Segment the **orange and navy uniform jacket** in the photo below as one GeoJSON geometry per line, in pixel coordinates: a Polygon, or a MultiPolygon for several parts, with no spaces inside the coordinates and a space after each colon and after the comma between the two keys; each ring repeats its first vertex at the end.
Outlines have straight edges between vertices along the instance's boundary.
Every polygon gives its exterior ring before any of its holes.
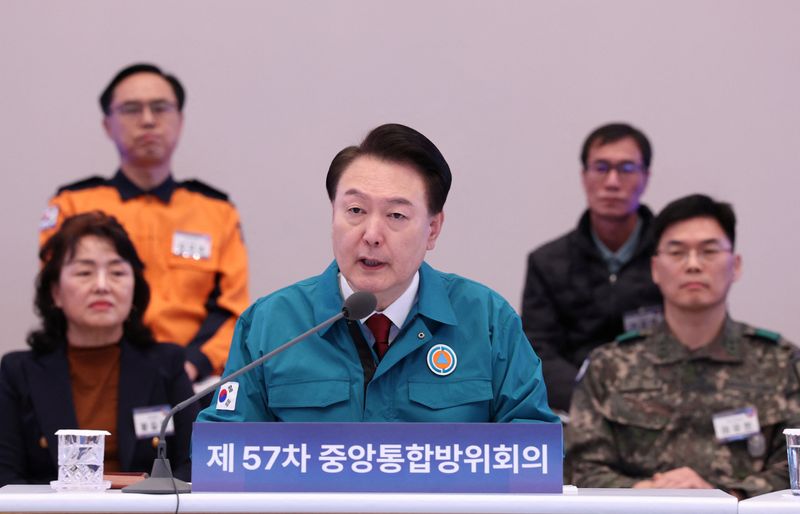
{"type": "Polygon", "coordinates": [[[44,212],[40,225],[40,246],[52,235],[67,217],[97,209],[113,216],[124,226],[145,265],[144,275],[151,288],[151,300],[144,319],[158,341],[175,342],[186,347],[187,359],[197,367],[200,378],[212,373],[221,373],[225,365],[236,320],[249,303],[247,254],[242,237],[238,212],[225,194],[195,180],[176,182],[171,176],[155,189],[146,192],[141,190],[119,171],[111,178],[94,177],[61,187],[44,212]]]}

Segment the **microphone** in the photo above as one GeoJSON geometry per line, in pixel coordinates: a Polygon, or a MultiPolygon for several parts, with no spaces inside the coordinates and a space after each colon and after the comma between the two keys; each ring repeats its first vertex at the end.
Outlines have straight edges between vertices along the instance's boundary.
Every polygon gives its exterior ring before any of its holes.
{"type": "Polygon", "coordinates": [[[373,312],[377,306],[377,299],[373,293],[363,292],[355,292],[348,297],[345,301],[342,309],[343,317],[349,320],[359,320],[365,318],[373,312]]]}
{"type": "Polygon", "coordinates": [[[175,414],[219,388],[222,384],[238,377],[317,332],[343,318],[350,320],[358,320],[364,318],[374,311],[377,305],[377,298],[370,292],[355,292],[346,299],[340,312],[332,317],[234,372],[220,379],[213,384],[173,407],[164,418],[161,425],[157,451],[150,477],[140,482],[124,487],[121,492],[132,493],[157,494],[168,494],[187,493],[191,491],[191,486],[187,483],[173,477],[166,450],[166,431],[169,422],[175,414]]]}

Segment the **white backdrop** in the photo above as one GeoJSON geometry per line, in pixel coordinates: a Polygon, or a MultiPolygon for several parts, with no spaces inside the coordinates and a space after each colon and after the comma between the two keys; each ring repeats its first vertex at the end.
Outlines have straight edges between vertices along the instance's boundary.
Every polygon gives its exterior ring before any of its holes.
{"type": "Polygon", "coordinates": [[[731,296],[731,314],[800,341],[798,253],[800,118],[800,4],[791,0],[433,1],[216,1],[0,0],[0,167],[6,184],[0,193],[0,228],[4,236],[0,304],[4,329],[0,352],[24,347],[24,335],[36,322],[31,307],[39,215],[57,186],[90,175],[110,175],[117,165],[116,153],[102,131],[96,97],[117,70],[135,61],[152,61],[180,77],[188,89],[185,130],[173,164],[177,179],[198,177],[229,193],[241,211],[251,262],[251,289],[255,297],[319,271],[331,260],[329,208],[323,178],[333,154],[346,145],[357,143],[373,126],[398,121],[419,129],[438,145],[454,170],[443,235],[428,259],[434,266],[485,282],[520,307],[527,252],[573,227],[585,203],[579,180],[578,148],[588,131],[607,121],[625,120],[645,130],[654,145],[652,176],[644,199],[654,210],[687,193],[704,192],[733,203],[740,218],[738,247],[744,258],[744,275],[731,296]]]}

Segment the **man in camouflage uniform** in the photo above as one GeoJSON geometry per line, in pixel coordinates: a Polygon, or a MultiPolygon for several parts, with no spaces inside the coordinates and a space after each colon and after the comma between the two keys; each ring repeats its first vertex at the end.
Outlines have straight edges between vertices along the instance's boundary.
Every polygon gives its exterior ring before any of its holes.
{"type": "Polygon", "coordinates": [[[664,298],[665,322],[653,331],[627,333],[592,352],[583,367],[571,407],[571,422],[566,431],[567,452],[576,485],[583,487],[720,488],[742,498],[788,488],[786,444],[782,428],[800,425],[800,389],[795,348],[772,332],[756,329],[729,319],[725,302],[730,286],[741,274],[741,257],[733,252],[736,218],[729,204],[719,203],[704,195],[692,195],[670,203],[654,221],[654,234],[657,245],[651,264],[652,275],[664,298]]]}

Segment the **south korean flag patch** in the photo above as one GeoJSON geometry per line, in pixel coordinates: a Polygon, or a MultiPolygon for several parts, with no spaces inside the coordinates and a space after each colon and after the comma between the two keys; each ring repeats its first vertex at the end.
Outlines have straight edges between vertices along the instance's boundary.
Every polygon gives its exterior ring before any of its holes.
{"type": "Polygon", "coordinates": [[[216,410],[226,410],[231,411],[235,410],[238,390],[239,386],[238,382],[227,382],[221,386],[217,397],[216,410]]]}

